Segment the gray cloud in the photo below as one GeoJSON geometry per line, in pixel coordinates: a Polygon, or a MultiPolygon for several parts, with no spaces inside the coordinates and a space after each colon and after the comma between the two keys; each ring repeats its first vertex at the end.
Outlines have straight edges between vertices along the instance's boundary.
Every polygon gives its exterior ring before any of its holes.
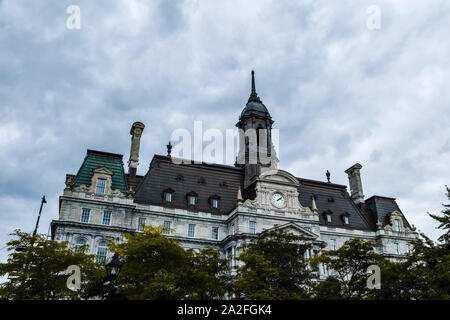
{"type": "Polygon", "coordinates": [[[435,239],[438,234],[425,212],[439,212],[445,200],[444,189],[450,176],[448,83],[450,71],[448,34],[450,5],[447,1],[378,1],[381,11],[381,29],[372,31],[366,28],[366,9],[372,2],[340,1],[332,4],[324,1],[161,1],[43,1],[5,0],[0,2],[0,159],[0,249],[13,229],[33,230],[41,194],[46,194],[48,199],[41,222],[40,232],[46,232],[50,221],[58,218],[58,196],[63,193],[65,173],[76,173],[88,148],[120,153],[127,159],[129,147],[129,127],[136,119],[147,124],[142,140],[140,173],[144,174],[154,153],[163,153],[172,131],[177,128],[193,129],[193,120],[204,120],[204,127],[233,128],[249,94],[250,69],[256,69],[257,91],[271,113],[281,137],[281,167],[301,177],[324,180],[326,169],[331,170],[333,182],[347,184],[345,169],[357,161],[363,165],[362,176],[366,197],[376,194],[395,197],[410,221],[435,239]],[[82,14],[82,30],[68,30],[66,9],[69,4],[79,4],[82,14]]]}

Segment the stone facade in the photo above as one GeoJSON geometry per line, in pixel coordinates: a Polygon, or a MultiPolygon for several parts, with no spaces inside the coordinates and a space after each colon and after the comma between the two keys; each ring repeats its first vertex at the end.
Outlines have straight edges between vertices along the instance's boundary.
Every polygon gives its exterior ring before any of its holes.
{"type": "MultiPolygon", "coordinates": [[[[59,218],[51,223],[52,238],[61,241],[68,241],[74,246],[87,243],[91,254],[104,254],[104,240],[113,239],[123,241],[122,233],[140,232],[139,223],[155,226],[170,225],[171,232],[166,236],[177,239],[186,248],[201,249],[207,246],[212,246],[221,252],[223,256],[238,255],[240,245],[262,235],[264,231],[276,228],[285,228],[294,233],[302,235],[313,245],[307,256],[316,254],[323,249],[337,249],[348,239],[359,238],[380,243],[379,253],[394,259],[400,259],[410,248],[410,241],[417,237],[415,229],[411,227],[393,198],[374,196],[364,201],[360,170],[363,166],[356,164],[347,170],[351,189],[351,195],[346,191],[347,186],[298,178],[285,171],[277,169],[278,160],[272,152],[274,164],[263,167],[258,164],[237,164],[233,166],[202,164],[173,164],[170,156],[155,155],[145,176],[136,175],[139,156],[139,144],[144,125],[136,121],[130,132],[132,139],[128,174],[124,173],[122,155],[90,150],[76,175],[70,174],[66,175],[66,186],[60,199],[59,218]],[[195,204],[189,204],[188,197],[191,193],[196,195],[195,204]],[[211,199],[216,199],[219,207],[212,206],[211,199]],[[165,196],[166,191],[172,193],[169,202],[165,196]]],[[[269,142],[273,122],[266,108],[256,94],[254,77],[252,83],[252,93],[237,125],[240,129],[247,130],[249,123],[258,123],[258,129],[267,129],[269,142]]],[[[251,150],[251,147],[240,151],[241,158],[247,157],[245,150],[251,150]]],[[[326,277],[328,270],[321,270],[320,277],[326,277]]],[[[111,252],[106,252],[106,259],[111,258],[111,252]]]]}

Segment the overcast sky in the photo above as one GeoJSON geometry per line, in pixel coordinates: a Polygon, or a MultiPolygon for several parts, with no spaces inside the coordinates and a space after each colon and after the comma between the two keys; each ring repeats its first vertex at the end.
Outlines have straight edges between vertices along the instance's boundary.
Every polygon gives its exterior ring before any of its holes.
{"type": "Polygon", "coordinates": [[[332,183],[349,184],[344,170],[358,161],[362,166],[362,182],[366,198],[375,195],[394,197],[409,221],[435,240],[440,233],[426,212],[439,213],[446,202],[445,185],[450,183],[450,114],[449,110],[450,56],[450,2],[446,0],[400,1],[203,1],[73,0],[0,0],[0,232],[0,262],[6,259],[7,234],[18,228],[29,232],[33,230],[42,195],[47,197],[38,232],[47,233],[50,221],[58,218],[58,197],[62,195],[66,173],[76,174],[88,148],[123,154],[125,165],[129,155],[131,123],[141,120],[146,126],[141,142],[139,175],[145,173],[154,154],[164,154],[172,132],[179,127],[193,131],[194,120],[203,120],[203,128],[232,129],[250,94],[250,70],[255,69],[257,91],[275,121],[274,127],[280,130],[280,167],[301,178],[325,180],[325,171],[330,170],[332,183]],[[67,7],[73,4],[81,8],[81,29],[67,29],[67,7]],[[365,11],[372,5],[377,5],[381,12],[379,29],[368,28],[367,20],[372,16],[365,11]]]}

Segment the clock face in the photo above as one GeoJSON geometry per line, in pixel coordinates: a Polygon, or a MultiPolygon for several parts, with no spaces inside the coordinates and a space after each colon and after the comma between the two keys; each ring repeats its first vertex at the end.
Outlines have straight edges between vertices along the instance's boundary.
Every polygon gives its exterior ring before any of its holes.
{"type": "Polygon", "coordinates": [[[273,205],[280,208],[284,206],[285,202],[284,196],[280,193],[277,192],[272,195],[272,199],[271,200],[273,205]]]}

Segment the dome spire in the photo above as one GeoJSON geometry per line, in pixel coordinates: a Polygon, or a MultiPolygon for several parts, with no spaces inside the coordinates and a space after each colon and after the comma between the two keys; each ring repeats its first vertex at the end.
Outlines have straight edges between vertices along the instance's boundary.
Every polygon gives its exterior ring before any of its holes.
{"type": "Polygon", "coordinates": [[[252,101],[262,103],[262,102],[258,96],[256,92],[255,85],[255,83],[254,70],[251,71],[252,77],[252,89],[251,94],[249,98],[248,102],[252,101]]]}

